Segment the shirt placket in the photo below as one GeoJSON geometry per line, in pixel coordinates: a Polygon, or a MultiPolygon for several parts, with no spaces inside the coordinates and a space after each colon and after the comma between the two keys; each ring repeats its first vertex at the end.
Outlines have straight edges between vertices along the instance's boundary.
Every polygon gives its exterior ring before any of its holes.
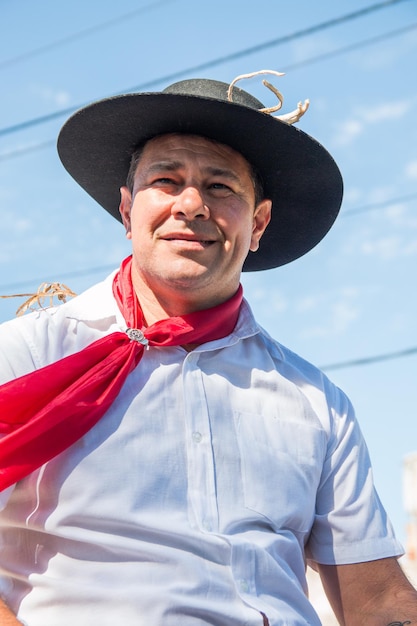
{"type": "Polygon", "coordinates": [[[183,368],[183,386],[188,478],[188,493],[189,515],[191,523],[204,532],[218,532],[218,511],[216,493],[215,468],[214,463],[210,422],[206,395],[204,388],[201,369],[198,364],[201,355],[196,352],[191,352],[186,357],[183,368]]]}

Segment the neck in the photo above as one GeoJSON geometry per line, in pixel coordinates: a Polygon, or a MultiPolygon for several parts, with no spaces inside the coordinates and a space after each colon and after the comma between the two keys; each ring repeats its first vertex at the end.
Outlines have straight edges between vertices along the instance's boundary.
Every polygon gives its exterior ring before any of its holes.
{"type": "MultiPolygon", "coordinates": [[[[218,305],[227,300],[235,294],[238,288],[238,284],[229,294],[221,294],[217,293],[213,294],[201,294],[199,290],[181,289],[173,287],[165,290],[160,289],[157,293],[143,280],[138,275],[133,265],[132,267],[132,280],[134,289],[140,304],[146,325],[149,326],[158,321],[171,317],[180,317],[198,311],[210,308],[218,305]]],[[[192,345],[190,349],[196,346],[192,345]]]]}

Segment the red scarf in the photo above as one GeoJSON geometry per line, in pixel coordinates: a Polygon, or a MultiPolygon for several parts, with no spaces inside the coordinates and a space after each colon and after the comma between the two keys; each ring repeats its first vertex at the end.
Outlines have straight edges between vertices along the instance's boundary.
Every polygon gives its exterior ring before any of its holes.
{"type": "Polygon", "coordinates": [[[0,491],[15,483],[72,445],[92,428],[109,408],[117,396],[127,376],[141,360],[145,345],[168,346],[207,342],[224,337],[232,332],[237,320],[242,299],[242,288],[229,300],[215,307],[179,317],[166,318],[142,330],[143,316],[132,285],[131,276],[132,258],[123,261],[113,283],[113,294],[128,326],[126,333],[116,332],[102,338],[77,353],[0,386],[0,433],[7,433],[0,441],[0,491]]]}

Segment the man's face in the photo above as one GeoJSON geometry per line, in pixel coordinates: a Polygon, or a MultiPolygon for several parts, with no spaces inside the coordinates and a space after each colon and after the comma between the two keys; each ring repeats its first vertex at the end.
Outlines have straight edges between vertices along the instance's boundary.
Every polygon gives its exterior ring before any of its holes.
{"type": "Polygon", "coordinates": [[[249,250],[255,251],[270,218],[271,203],[267,199],[255,206],[255,196],[250,166],[241,155],[228,146],[194,135],[169,134],[152,139],[145,146],[134,177],[133,193],[123,186],[120,210],[127,235],[132,240],[135,284],[144,284],[156,295],[172,297],[173,293],[192,293],[203,306],[213,306],[234,294],[238,286],[242,267],[249,250]]]}

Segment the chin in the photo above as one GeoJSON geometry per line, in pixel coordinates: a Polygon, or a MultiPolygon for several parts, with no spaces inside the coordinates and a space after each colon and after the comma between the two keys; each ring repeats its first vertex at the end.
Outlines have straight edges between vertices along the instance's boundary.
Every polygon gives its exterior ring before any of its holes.
{"type": "Polygon", "coordinates": [[[161,268],[161,274],[164,274],[168,280],[172,280],[174,282],[180,281],[190,282],[214,275],[216,267],[206,265],[186,259],[175,259],[164,268],[161,268]]]}
{"type": "Polygon", "coordinates": [[[208,274],[207,272],[196,273],[198,272],[189,273],[191,272],[174,272],[176,273],[171,273],[164,278],[165,282],[169,283],[170,287],[181,289],[183,290],[188,289],[196,289],[200,286],[212,283],[215,279],[212,274],[208,274]]]}

